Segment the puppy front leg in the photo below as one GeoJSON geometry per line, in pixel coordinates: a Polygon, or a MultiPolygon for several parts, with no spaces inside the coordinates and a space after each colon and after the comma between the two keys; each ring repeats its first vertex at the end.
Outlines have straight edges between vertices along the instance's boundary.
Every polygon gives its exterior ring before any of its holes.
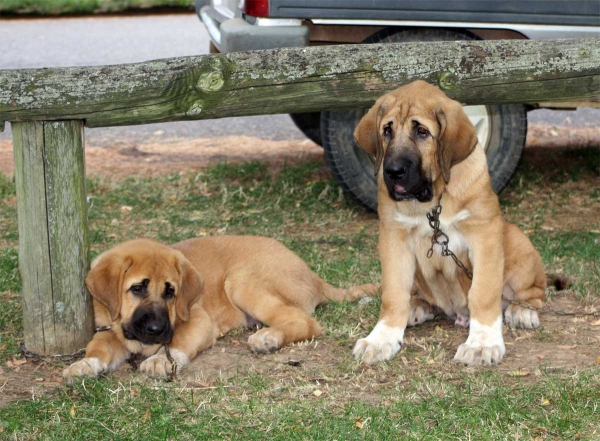
{"type": "Polygon", "coordinates": [[[106,331],[97,332],[89,344],[87,345],[85,358],[72,364],[63,371],[63,378],[67,383],[71,383],[73,378],[77,376],[96,377],[102,373],[116,369],[125,360],[129,353],[125,346],[121,343],[117,337],[110,329],[106,331]]]}
{"type": "Polygon", "coordinates": [[[415,257],[409,246],[407,232],[397,227],[382,224],[379,239],[379,248],[382,270],[382,305],[379,320],[372,332],[365,338],[358,340],[353,351],[354,357],[363,361],[368,364],[391,359],[397,354],[401,347],[405,330],[410,316],[410,295],[413,283],[416,265],[415,257]]]}
{"type": "Polygon", "coordinates": [[[470,316],[470,329],[467,341],[458,348],[454,360],[469,365],[488,365],[497,364],[503,357],[505,353],[502,331],[502,304],[501,299],[503,284],[504,254],[503,243],[503,228],[501,220],[491,222],[486,228],[480,225],[468,232],[469,249],[473,266],[473,279],[471,287],[468,293],[468,305],[470,316]]]}
{"type": "MultiPolygon", "coordinates": [[[[168,346],[171,357],[176,364],[176,373],[179,373],[183,367],[187,366],[200,352],[214,345],[218,332],[215,328],[215,325],[206,311],[200,304],[194,304],[190,311],[190,319],[186,322],[178,322],[176,326],[172,340],[168,346]]],[[[158,352],[141,363],[140,367],[140,371],[152,377],[167,377],[172,373],[173,363],[168,359],[164,346],[158,352]]]]}

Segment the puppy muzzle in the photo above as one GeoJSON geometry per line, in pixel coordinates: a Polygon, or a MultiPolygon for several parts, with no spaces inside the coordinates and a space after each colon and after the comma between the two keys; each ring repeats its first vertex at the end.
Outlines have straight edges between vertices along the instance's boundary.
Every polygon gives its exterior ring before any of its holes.
{"type": "Polygon", "coordinates": [[[123,334],[127,340],[136,340],[145,344],[169,344],[173,336],[173,331],[169,320],[168,311],[164,308],[148,307],[146,308],[138,308],[134,313],[129,323],[122,325],[123,334]]]}
{"type": "Polygon", "coordinates": [[[420,202],[428,202],[432,200],[433,196],[433,187],[431,181],[424,176],[420,169],[421,161],[410,158],[401,158],[399,159],[385,161],[383,171],[384,177],[384,181],[391,199],[397,201],[403,201],[416,199],[420,202]]]}

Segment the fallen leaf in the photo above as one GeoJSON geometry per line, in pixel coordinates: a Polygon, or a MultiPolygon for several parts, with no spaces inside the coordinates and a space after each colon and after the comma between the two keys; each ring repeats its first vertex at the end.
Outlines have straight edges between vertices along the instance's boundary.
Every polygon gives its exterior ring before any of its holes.
{"type": "Polygon", "coordinates": [[[27,362],[27,358],[17,359],[13,357],[12,362],[8,362],[7,361],[7,365],[9,365],[9,363],[11,363],[10,367],[14,367],[19,366],[26,363],[27,362]]]}
{"type": "Polygon", "coordinates": [[[151,418],[151,412],[148,408],[145,413],[143,417],[143,420],[146,421],[151,418]]]}
{"type": "Polygon", "coordinates": [[[4,345],[0,346],[0,351],[4,350],[6,348],[6,344],[2,344],[4,345]]]}
{"type": "Polygon", "coordinates": [[[363,428],[363,423],[359,421],[356,421],[354,425],[355,425],[356,428],[360,430],[361,429],[363,428]]]}
{"type": "Polygon", "coordinates": [[[550,406],[551,404],[551,403],[548,399],[544,398],[543,397],[540,403],[541,406],[550,406]]]}
{"type": "Polygon", "coordinates": [[[545,355],[539,354],[536,355],[536,356],[539,360],[543,360],[545,357],[545,355]]]}
{"type": "Polygon", "coordinates": [[[577,348],[577,345],[559,345],[558,348],[562,349],[569,350],[577,348]]]}
{"type": "Polygon", "coordinates": [[[591,326],[600,326],[600,319],[596,321],[591,323],[591,326]]]}
{"type": "Polygon", "coordinates": [[[317,397],[321,396],[323,392],[322,391],[317,389],[318,390],[313,391],[313,395],[315,395],[317,397]]]}
{"type": "Polygon", "coordinates": [[[39,382],[43,382],[44,380],[44,378],[42,377],[38,377],[33,381],[39,382]]]}
{"type": "Polygon", "coordinates": [[[596,364],[600,364],[600,356],[596,358],[595,362],[596,364]]]}
{"type": "Polygon", "coordinates": [[[1,424],[0,426],[0,432],[1,434],[4,430],[4,428],[1,424]]]}
{"type": "Polygon", "coordinates": [[[76,413],[75,406],[73,405],[69,411],[70,416],[73,417],[74,417],[76,413]]]}
{"type": "Polygon", "coordinates": [[[508,375],[514,377],[521,377],[530,375],[530,371],[526,369],[519,369],[515,371],[508,372],[508,375]]]}
{"type": "Polygon", "coordinates": [[[133,208],[130,206],[122,206],[120,209],[121,213],[124,214],[129,214],[132,210],[133,208]]]}

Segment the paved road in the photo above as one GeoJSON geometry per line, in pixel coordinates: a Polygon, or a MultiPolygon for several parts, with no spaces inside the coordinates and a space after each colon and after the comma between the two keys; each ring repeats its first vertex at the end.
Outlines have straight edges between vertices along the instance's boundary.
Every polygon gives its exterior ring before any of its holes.
{"type": "MultiPolygon", "coordinates": [[[[120,17],[0,20],[0,69],[96,65],[128,63],[179,56],[208,54],[209,40],[206,30],[194,14],[120,17]]],[[[97,145],[110,144],[114,139],[133,138],[140,142],[150,139],[157,130],[164,130],[163,139],[210,137],[233,135],[245,135],[274,140],[303,138],[302,133],[296,128],[287,115],[274,115],[203,121],[168,123],[137,126],[91,129],[86,130],[86,138],[97,145]]],[[[600,109],[581,108],[574,112],[562,112],[539,110],[529,113],[529,122],[580,127],[600,127],[600,109]]],[[[0,135],[0,140],[10,137],[10,128],[0,135]]]]}

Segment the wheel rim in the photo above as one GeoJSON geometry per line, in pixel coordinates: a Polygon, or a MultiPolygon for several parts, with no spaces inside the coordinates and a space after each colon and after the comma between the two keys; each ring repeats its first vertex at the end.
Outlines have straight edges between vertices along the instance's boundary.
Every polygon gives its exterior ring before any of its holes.
{"type": "Polygon", "coordinates": [[[463,109],[475,127],[477,136],[480,143],[486,152],[488,148],[491,134],[491,118],[488,107],[485,105],[479,105],[475,106],[464,106],[463,109]]]}

